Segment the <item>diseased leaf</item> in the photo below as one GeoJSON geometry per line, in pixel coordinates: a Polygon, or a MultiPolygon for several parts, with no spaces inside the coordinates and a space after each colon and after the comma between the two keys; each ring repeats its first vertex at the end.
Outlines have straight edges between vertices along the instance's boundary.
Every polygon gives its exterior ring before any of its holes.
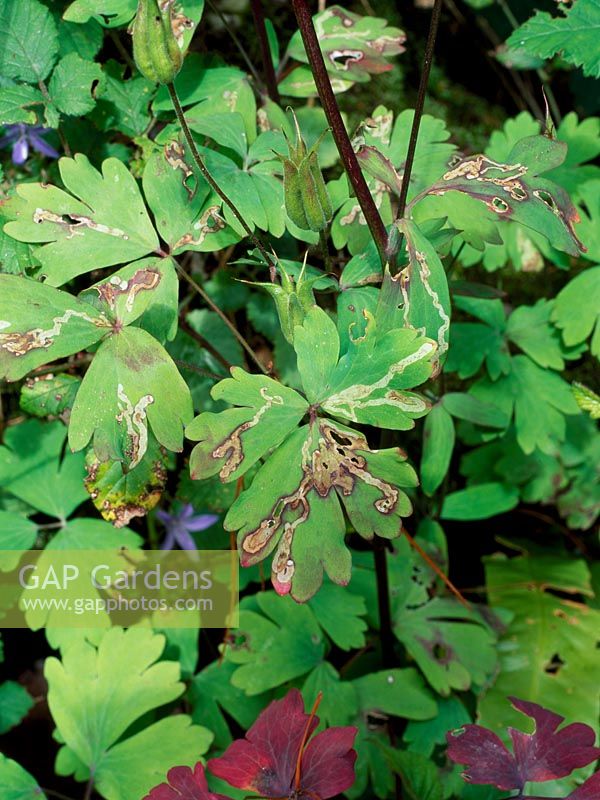
{"type": "Polygon", "coordinates": [[[596,0],[577,0],[572,7],[564,8],[563,14],[553,18],[548,12],[536,11],[535,15],[513,32],[507,41],[508,45],[522,48],[528,53],[546,59],[560,53],[563,59],[574,65],[582,67],[584,75],[600,78],[600,49],[598,35],[600,31],[600,2],[596,0]]]}
{"type": "Polygon", "coordinates": [[[105,341],[96,353],[79,390],[72,410],[69,428],[69,443],[73,450],[80,450],[93,438],[95,452],[100,460],[121,460],[131,470],[140,463],[148,448],[148,425],[160,444],[170,450],[181,451],[183,443],[183,427],[190,421],[193,414],[191,398],[188,388],[168,354],[157,341],[144,330],[132,326],[125,328],[105,341]]]}
{"type": "Polygon", "coordinates": [[[450,299],[446,274],[436,250],[413,222],[406,220],[398,223],[398,228],[405,234],[409,257],[409,266],[401,271],[399,277],[403,301],[403,312],[405,324],[426,335],[437,343],[433,378],[438,374],[444,362],[448,345],[450,325],[450,299]]]}
{"type": "Polygon", "coordinates": [[[0,88],[0,124],[4,125],[20,123],[31,124],[35,124],[37,118],[35,111],[29,107],[33,105],[41,105],[43,102],[43,97],[40,90],[28,85],[15,83],[14,87],[10,85],[0,88]]]}
{"type": "Polygon", "coordinates": [[[402,517],[409,515],[413,507],[400,487],[416,485],[416,477],[411,467],[402,463],[405,457],[395,449],[371,451],[364,437],[356,432],[322,419],[318,424],[303,427],[293,433],[258,472],[250,488],[243,492],[229,510],[224,524],[227,530],[238,530],[238,544],[242,566],[258,563],[275,550],[272,566],[272,583],[280,594],[290,592],[296,600],[304,601],[310,598],[321,585],[323,568],[335,583],[346,585],[350,576],[350,554],[344,545],[345,525],[340,505],[341,500],[356,530],[364,537],[371,538],[374,533],[390,538],[399,534],[402,517]]]}
{"type": "Polygon", "coordinates": [[[282,441],[296,426],[308,409],[308,404],[298,393],[267,377],[248,374],[238,367],[231,369],[232,376],[216,385],[211,392],[212,398],[243,406],[218,413],[204,412],[186,427],[186,437],[200,442],[193,450],[190,463],[192,477],[196,479],[209,477],[218,473],[223,481],[232,481],[242,475],[263,456],[282,441]]]}
{"type": "Polygon", "coordinates": [[[133,518],[145,516],[159,501],[166,483],[167,476],[166,455],[152,434],[148,435],[148,447],[141,460],[133,469],[129,469],[120,461],[101,461],[91,447],[87,454],[85,486],[94,504],[104,519],[110,522],[118,528],[128,525],[133,518]]]}
{"type": "Polygon", "coordinates": [[[101,267],[130,261],[155,251],[160,244],[150,221],[135,180],[122,162],[115,158],[110,158],[103,162],[101,173],[94,168],[85,155],[78,154],[73,158],[62,158],[59,162],[60,175],[65,186],[71,194],[55,186],[36,183],[20,184],[17,190],[19,197],[11,199],[6,204],[16,219],[4,226],[7,233],[20,241],[48,243],[36,249],[36,257],[41,261],[41,271],[50,285],[59,286],[76,276],[101,267]]]}
{"type": "Polygon", "coordinates": [[[582,410],[587,411],[592,419],[600,419],[600,398],[597,394],[581,383],[573,383],[572,388],[575,399],[578,405],[582,410]]]}
{"type": "MultiPolygon", "coordinates": [[[[340,6],[335,5],[314,16],[315,28],[327,68],[330,74],[345,80],[364,82],[369,80],[369,75],[385,72],[393,68],[387,59],[404,51],[405,34],[400,29],[389,27],[384,19],[373,17],[362,17],[346,10],[340,6]]],[[[288,47],[288,52],[291,57],[304,62],[308,61],[299,31],[292,38],[288,47]]]]}
{"type": "Polygon", "coordinates": [[[526,137],[515,144],[504,163],[500,163],[485,155],[469,156],[448,170],[430,190],[431,194],[444,194],[449,191],[462,192],[481,201],[502,220],[514,220],[544,235],[553,247],[577,256],[584,248],[574,232],[573,224],[579,221],[579,216],[568,195],[561,187],[549,180],[537,176],[561,165],[565,158],[567,147],[564,143],[540,135],[526,137]]]}
{"type": "Polygon", "coordinates": [[[88,304],[67,293],[25,277],[0,274],[0,376],[10,381],[18,380],[34,368],[72,354],[97,342],[110,331],[110,322],[104,315],[88,304]]]}

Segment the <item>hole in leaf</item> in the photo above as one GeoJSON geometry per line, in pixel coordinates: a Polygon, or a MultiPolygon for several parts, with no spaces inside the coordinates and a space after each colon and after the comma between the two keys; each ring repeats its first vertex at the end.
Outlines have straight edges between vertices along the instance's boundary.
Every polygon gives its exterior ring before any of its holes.
{"type": "Polygon", "coordinates": [[[496,212],[501,213],[505,213],[509,211],[509,206],[503,199],[498,197],[494,197],[491,202],[493,208],[496,212]]]}
{"type": "Polygon", "coordinates": [[[547,674],[556,675],[565,663],[556,652],[545,667],[544,670],[547,674]]]}

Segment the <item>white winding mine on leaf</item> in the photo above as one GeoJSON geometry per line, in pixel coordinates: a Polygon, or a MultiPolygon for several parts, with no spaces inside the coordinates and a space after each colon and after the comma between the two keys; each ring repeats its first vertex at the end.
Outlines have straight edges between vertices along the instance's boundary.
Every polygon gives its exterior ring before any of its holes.
{"type": "Polygon", "coordinates": [[[417,397],[407,396],[405,393],[393,390],[387,391],[383,397],[370,397],[379,390],[383,390],[389,385],[396,375],[400,374],[410,365],[426,357],[437,349],[433,341],[426,341],[415,351],[391,366],[385,375],[373,384],[355,384],[336,394],[331,395],[322,407],[333,414],[341,414],[353,421],[357,421],[356,410],[362,408],[386,405],[395,407],[405,412],[414,413],[420,413],[426,409],[426,402],[417,397]]]}
{"type": "Polygon", "coordinates": [[[130,468],[132,469],[140,463],[146,452],[148,447],[147,407],[154,402],[154,397],[150,395],[145,395],[136,403],[135,408],[125,393],[123,385],[119,383],[117,389],[118,404],[119,412],[116,416],[118,423],[125,422],[126,428],[130,441],[130,449],[128,453],[130,457],[130,468]]]}
{"type": "Polygon", "coordinates": [[[71,214],[67,215],[69,219],[74,220],[74,222],[70,222],[62,216],[41,208],[36,208],[33,217],[33,221],[37,224],[48,222],[54,223],[69,230],[70,232],[67,238],[72,238],[76,235],[84,235],[83,231],[76,230],[77,228],[86,227],[91,230],[94,230],[102,234],[113,236],[127,241],[130,237],[121,229],[111,227],[94,221],[88,217],[75,214],[71,214]]]}
{"type": "Polygon", "coordinates": [[[260,392],[261,396],[265,401],[264,405],[259,408],[251,419],[237,427],[219,446],[212,451],[212,458],[219,459],[225,457],[226,461],[219,473],[221,480],[225,481],[238,467],[244,458],[241,436],[244,432],[257,425],[264,414],[274,405],[283,405],[284,401],[280,395],[269,396],[267,387],[261,387],[260,392]]]}
{"type": "Polygon", "coordinates": [[[318,430],[319,437],[315,448],[310,453],[312,441],[310,434],[302,446],[302,477],[296,490],[288,495],[278,498],[270,513],[255,530],[245,536],[241,545],[242,553],[242,564],[254,563],[256,556],[266,549],[283,524],[283,531],[272,561],[272,578],[275,587],[280,594],[289,592],[296,566],[291,554],[294,536],[301,524],[308,520],[310,515],[309,493],[313,490],[323,499],[336,490],[346,497],[353,493],[357,479],[378,489],[382,495],[374,503],[376,509],[383,514],[391,514],[397,506],[400,492],[396,487],[374,476],[367,468],[367,461],[363,453],[370,452],[366,439],[360,434],[338,429],[334,424],[326,420],[320,420],[318,430]],[[283,515],[287,512],[297,513],[293,521],[283,521],[283,515]]]}
{"type": "MultiPolygon", "coordinates": [[[[453,169],[445,173],[443,177],[443,181],[452,181],[456,179],[474,180],[484,183],[489,183],[502,188],[514,201],[521,202],[528,199],[529,195],[520,178],[528,172],[527,167],[519,163],[511,165],[498,163],[483,155],[479,155],[473,158],[461,162],[453,169]],[[513,173],[505,177],[493,176],[487,176],[488,170],[497,170],[503,173],[513,173]]],[[[511,208],[502,198],[496,197],[490,201],[486,201],[486,205],[495,212],[502,214],[507,213],[511,208]]]]}
{"type": "Polygon", "coordinates": [[[107,303],[111,309],[115,308],[116,301],[119,296],[126,295],[125,308],[131,314],[137,294],[143,291],[151,291],[157,287],[161,280],[161,274],[157,270],[143,269],[139,269],[129,280],[125,280],[116,275],[112,276],[107,282],[96,287],[99,297],[107,303]]]}
{"type": "Polygon", "coordinates": [[[225,227],[225,222],[219,213],[219,206],[215,205],[206,209],[199,219],[193,226],[194,230],[199,231],[198,238],[195,239],[192,233],[186,234],[172,246],[174,250],[185,245],[201,245],[206,239],[208,235],[218,232],[225,227]]]}
{"type": "MultiPolygon", "coordinates": [[[[53,326],[46,330],[38,328],[23,332],[0,333],[0,348],[10,353],[16,357],[23,356],[32,350],[49,348],[54,343],[54,338],[60,334],[63,326],[73,317],[82,319],[98,327],[108,327],[109,323],[102,314],[97,318],[90,317],[86,312],[71,309],[67,309],[62,316],[53,318],[53,326]]],[[[0,321],[0,330],[9,327],[13,323],[0,321]]]]}
{"type": "Polygon", "coordinates": [[[444,309],[437,292],[431,286],[429,282],[431,275],[425,254],[418,251],[415,254],[418,265],[421,281],[428,295],[431,297],[433,306],[440,316],[442,323],[438,329],[437,337],[438,347],[436,357],[437,361],[448,348],[448,343],[446,338],[450,325],[450,318],[444,309]]]}

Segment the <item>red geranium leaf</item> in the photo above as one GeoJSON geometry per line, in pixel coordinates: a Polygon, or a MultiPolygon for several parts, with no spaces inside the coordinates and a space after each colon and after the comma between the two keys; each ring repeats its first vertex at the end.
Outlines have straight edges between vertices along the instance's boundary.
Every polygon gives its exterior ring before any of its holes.
{"type": "MultiPolygon", "coordinates": [[[[491,784],[502,790],[522,789],[527,782],[541,782],[565,777],[573,771],[600,758],[600,748],[594,746],[595,736],[593,729],[582,723],[572,723],[558,730],[565,718],[537,704],[509,697],[513,707],[535,720],[535,731],[530,735],[509,727],[509,732],[513,743],[514,755],[509,752],[497,735],[488,729],[478,725],[468,725],[447,734],[448,755],[451,760],[468,766],[468,771],[462,775],[469,782],[481,784],[491,784]]],[[[569,796],[577,800],[600,800],[600,794],[592,795],[598,784],[592,782],[592,788],[579,787],[582,793],[569,796]]]]}
{"type": "Polygon", "coordinates": [[[447,733],[448,757],[456,763],[467,765],[468,771],[462,774],[466,781],[477,784],[491,784],[502,790],[522,789],[522,782],[514,756],[510,753],[498,736],[487,728],[473,724],[468,724],[456,730],[447,733]]]}
{"type": "Polygon", "coordinates": [[[352,749],[356,728],[331,728],[321,733],[306,747],[300,760],[301,751],[318,724],[318,717],[305,712],[301,693],[293,688],[283,699],[272,702],[260,715],[243,740],[234,741],[223,755],[208,762],[208,769],[215,775],[237,788],[256,792],[267,798],[287,798],[295,791],[324,800],[350,787],[354,780],[354,762],[357,756],[352,749]],[[296,784],[296,772],[300,762],[299,788],[296,784]]]}
{"type": "Polygon", "coordinates": [[[355,727],[332,727],[318,734],[309,744],[302,758],[301,781],[302,789],[311,796],[315,795],[323,800],[342,793],[352,786],[355,777],[354,766],[357,756],[356,751],[352,750],[357,731],[355,727]]]}
{"type": "Polygon", "coordinates": [[[153,788],[143,800],[230,800],[225,795],[213,793],[209,790],[202,763],[198,763],[193,770],[186,766],[173,767],[167,774],[168,783],[163,783],[153,788]]]}
{"type": "Polygon", "coordinates": [[[597,772],[581,785],[576,788],[565,800],[598,800],[600,797],[600,772],[597,772]]]}
{"type": "Polygon", "coordinates": [[[595,734],[592,728],[582,723],[574,723],[557,730],[565,718],[534,703],[509,698],[515,708],[535,720],[536,725],[534,733],[530,735],[510,728],[509,732],[513,742],[514,753],[523,781],[539,782],[557,779],[567,776],[574,770],[597,760],[600,756],[600,748],[595,747],[595,734]]]}

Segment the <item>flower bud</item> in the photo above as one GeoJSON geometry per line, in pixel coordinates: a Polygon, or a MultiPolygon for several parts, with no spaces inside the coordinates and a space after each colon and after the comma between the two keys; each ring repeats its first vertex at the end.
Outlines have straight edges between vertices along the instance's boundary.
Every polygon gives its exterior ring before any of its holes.
{"type": "Polygon", "coordinates": [[[173,29],[172,8],[172,0],[138,0],[138,6],[131,30],[133,38],[133,55],[137,68],[148,80],[162,84],[171,83],[180,70],[183,62],[183,52],[173,29]]]}
{"type": "Polygon", "coordinates": [[[283,163],[285,208],[291,221],[301,229],[317,232],[324,230],[331,220],[333,212],[329,195],[318,162],[317,150],[322,137],[308,151],[301,134],[295,114],[296,140],[295,145],[288,141],[289,157],[278,156],[283,163]]]}

